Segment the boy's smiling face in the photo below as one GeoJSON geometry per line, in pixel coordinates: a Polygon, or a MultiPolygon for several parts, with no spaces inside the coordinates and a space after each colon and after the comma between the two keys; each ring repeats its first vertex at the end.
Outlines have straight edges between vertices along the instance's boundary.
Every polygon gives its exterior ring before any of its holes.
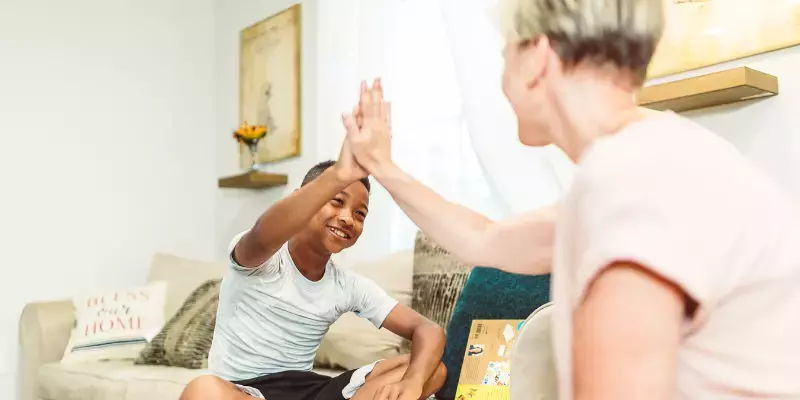
{"type": "Polygon", "coordinates": [[[354,245],[362,233],[365,220],[368,212],[369,194],[363,183],[356,181],[335,196],[324,206],[319,210],[309,223],[309,228],[313,229],[323,247],[330,253],[337,253],[354,245]]]}

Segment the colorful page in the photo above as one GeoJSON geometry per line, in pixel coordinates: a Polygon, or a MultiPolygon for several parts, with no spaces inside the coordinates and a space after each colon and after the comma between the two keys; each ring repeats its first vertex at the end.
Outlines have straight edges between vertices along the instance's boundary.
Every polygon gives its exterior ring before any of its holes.
{"type": "Polygon", "coordinates": [[[510,396],[509,392],[511,383],[510,368],[510,361],[511,349],[524,320],[474,320],[471,327],[460,375],[456,395],[456,400],[507,400],[510,396]]]}

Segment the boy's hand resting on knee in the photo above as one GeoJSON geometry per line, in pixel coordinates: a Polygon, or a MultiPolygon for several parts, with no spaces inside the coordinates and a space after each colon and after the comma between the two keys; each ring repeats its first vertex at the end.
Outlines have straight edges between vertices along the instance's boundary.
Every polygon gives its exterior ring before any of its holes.
{"type": "Polygon", "coordinates": [[[406,379],[401,380],[401,381],[387,385],[377,391],[373,400],[417,400],[421,398],[424,384],[406,379]]]}

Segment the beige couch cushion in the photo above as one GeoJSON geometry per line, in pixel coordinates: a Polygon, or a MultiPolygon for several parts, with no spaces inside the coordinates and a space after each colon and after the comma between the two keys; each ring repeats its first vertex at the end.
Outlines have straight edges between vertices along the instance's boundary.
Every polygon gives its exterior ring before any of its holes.
{"type": "MultiPolygon", "coordinates": [[[[322,342],[315,359],[315,365],[334,368],[355,369],[380,359],[384,359],[404,353],[403,339],[384,329],[378,330],[370,322],[348,312],[332,325],[322,342]]],[[[363,263],[349,269],[374,281],[392,297],[396,299],[402,304],[409,306],[411,301],[412,282],[413,253],[409,251],[395,253],[371,262],[363,263]]]]}
{"type": "Polygon", "coordinates": [[[372,280],[385,290],[389,295],[397,300],[402,304],[407,305],[411,305],[412,285],[412,279],[414,255],[412,251],[408,251],[398,252],[390,254],[372,261],[362,263],[352,266],[349,270],[372,280]]]}
{"type": "Polygon", "coordinates": [[[166,302],[164,310],[167,320],[177,311],[192,292],[205,282],[209,280],[223,277],[227,267],[224,263],[205,262],[186,259],[170,255],[157,253],[153,257],[149,274],[148,281],[168,281],[166,302]]]}
{"type": "Polygon", "coordinates": [[[48,363],[42,366],[39,371],[39,397],[44,400],[100,400],[177,399],[186,384],[197,376],[207,373],[203,370],[194,370],[172,367],[133,365],[132,361],[113,361],[79,364],[48,363]]]}
{"type": "MultiPolygon", "coordinates": [[[[68,365],[54,363],[44,364],[39,371],[39,398],[45,400],[177,400],[186,384],[196,377],[207,374],[207,370],[193,370],[175,367],[132,365],[133,362],[113,361],[68,365]]],[[[343,371],[315,369],[314,372],[335,377],[343,371]]]]}

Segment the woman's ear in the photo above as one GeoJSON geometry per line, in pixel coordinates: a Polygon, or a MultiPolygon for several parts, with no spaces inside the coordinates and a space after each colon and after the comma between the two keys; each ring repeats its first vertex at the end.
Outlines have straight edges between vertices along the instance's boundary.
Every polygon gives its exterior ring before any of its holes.
{"type": "Polygon", "coordinates": [[[521,54],[523,68],[522,69],[522,76],[525,81],[528,88],[535,87],[547,71],[551,50],[549,40],[546,36],[541,36],[531,40],[520,50],[521,54]]]}

